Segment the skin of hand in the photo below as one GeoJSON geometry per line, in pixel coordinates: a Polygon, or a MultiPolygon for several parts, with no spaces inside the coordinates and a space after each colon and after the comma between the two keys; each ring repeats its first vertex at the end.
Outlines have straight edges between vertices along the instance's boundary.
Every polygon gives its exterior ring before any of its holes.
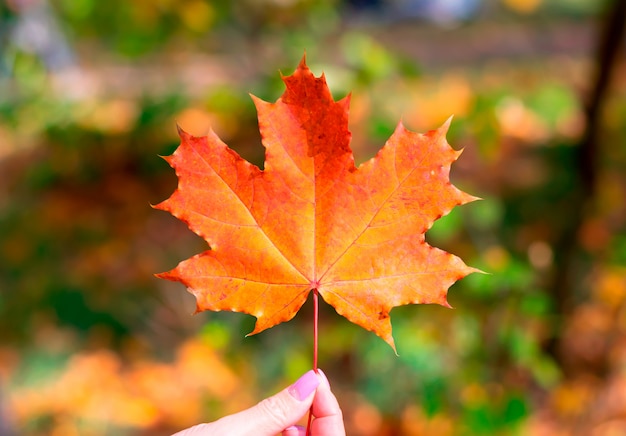
{"type": "Polygon", "coordinates": [[[313,371],[312,369],[299,378],[294,384],[248,409],[222,418],[210,423],[200,424],[177,433],[172,436],[218,436],[222,435],[237,436],[274,436],[278,434],[285,436],[305,436],[305,427],[294,425],[311,409],[314,417],[311,426],[311,436],[345,436],[342,413],[336,398],[332,392],[327,378],[321,370],[313,371]]]}

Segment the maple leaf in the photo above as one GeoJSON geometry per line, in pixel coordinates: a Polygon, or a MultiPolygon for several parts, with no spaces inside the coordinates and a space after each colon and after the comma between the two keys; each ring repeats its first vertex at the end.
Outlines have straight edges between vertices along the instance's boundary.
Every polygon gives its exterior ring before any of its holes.
{"type": "Polygon", "coordinates": [[[177,188],[170,198],[155,206],[173,214],[209,243],[210,249],[183,262],[169,272],[158,274],[161,278],[182,282],[197,299],[197,311],[233,311],[251,314],[258,320],[251,335],[293,318],[313,289],[341,315],[354,323],[374,332],[395,349],[389,313],[394,306],[433,302],[447,306],[447,290],[455,281],[477,270],[465,265],[462,259],[425,243],[425,233],[435,221],[454,207],[476,199],[453,186],[449,179],[450,165],[462,153],[451,148],[445,138],[450,120],[438,129],[422,135],[409,131],[400,123],[391,137],[375,157],[356,168],[349,144],[348,116],[349,96],[337,102],[333,100],[323,75],[317,78],[309,70],[303,58],[294,74],[283,78],[287,90],[274,104],[254,98],[266,157],[264,171],[247,162],[220,140],[212,130],[204,137],[194,137],[179,129],[181,144],[167,160],[176,171],[179,180],[177,188]]]}

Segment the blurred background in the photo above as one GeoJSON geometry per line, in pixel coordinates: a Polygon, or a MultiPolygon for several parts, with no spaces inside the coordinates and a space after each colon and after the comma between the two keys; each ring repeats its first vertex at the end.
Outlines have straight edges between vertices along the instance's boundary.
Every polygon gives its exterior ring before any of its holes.
{"type": "Polygon", "coordinates": [[[206,244],[172,216],[149,207],[167,198],[177,186],[174,171],[158,156],[171,154],[178,144],[176,124],[199,136],[211,127],[245,158],[262,166],[263,154],[250,93],[272,102],[284,92],[280,74],[291,75],[306,49],[308,64],[317,76],[324,71],[336,100],[352,91],[351,124],[356,161],[362,162],[375,154],[401,119],[415,131],[433,130],[454,114],[448,141],[464,153],[451,170],[455,185],[485,200],[454,209],[428,232],[427,240],[491,274],[470,276],[451,287],[449,298],[454,310],[436,306],[407,306],[391,311],[398,356],[382,340],[322,307],[320,326],[320,365],[330,377],[343,408],[349,435],[576,435],[609,436],[626,434],[626,70],[624,40],[625,0],[223,0],[7,0],[0,4],[0,435],[162,435],[245,408],[287,385],[312,366],[312,311],[310,301],[294,320],[245,339],[255,319],[235,312],[192,314],[196,302],[181,285],[152,277],[206,248],[206,244]]]}

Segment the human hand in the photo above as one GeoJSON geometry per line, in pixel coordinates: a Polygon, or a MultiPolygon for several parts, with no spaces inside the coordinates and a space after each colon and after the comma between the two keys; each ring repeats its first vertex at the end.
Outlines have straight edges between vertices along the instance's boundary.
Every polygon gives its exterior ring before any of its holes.
{"type": "Polygon", "coordinates": [[[311,436],[345,436],[345,432],[341,410],[326,377],[320,369],[317,373],[312,370],[304,374],[292,385],[271,397],[265,399],[256,405],[246,410],[222,418],[211,423],[201,424],[179,432],[172,436],[274,436],[278,434],[285,436],[305,436],[305,428],[295,425],[311,408],[314,419],[311,424],[311,436]]]}

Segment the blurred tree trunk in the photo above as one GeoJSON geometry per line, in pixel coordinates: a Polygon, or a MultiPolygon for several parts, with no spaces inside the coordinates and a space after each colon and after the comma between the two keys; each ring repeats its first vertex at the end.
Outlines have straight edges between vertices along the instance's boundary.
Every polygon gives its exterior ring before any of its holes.
{"type": "MultiPolygon", "coordinates": [[[[579,189],[577,201],[571,213],[571,219],[568,226],[564,227],[555,247],[557,265],[551,286],[552,295],[554,296],[559,319],[556,333],[553,338],[547,345],[548,350],[564,368],[565,361],[560,354],[560,331],[563,323],[572,312],[576,305],[574,292],[578,261],[580,252],[578,238],[596,191],[598,160],[601,150],[599,140],[602,127],[601,118],[604,104],[620,51],[624,46],[626,11],[626,0],[615,0],[607,4],[607,10],[602,23],[603,27],[599,38],[595,56],[595,68],[589,94],[584,104],[585,126],[578,148],[576,158],[576,170],[579,181],[579,189]]],[[[600,372],[604,372],[605,368],[595,368],[600,372]]]]}

